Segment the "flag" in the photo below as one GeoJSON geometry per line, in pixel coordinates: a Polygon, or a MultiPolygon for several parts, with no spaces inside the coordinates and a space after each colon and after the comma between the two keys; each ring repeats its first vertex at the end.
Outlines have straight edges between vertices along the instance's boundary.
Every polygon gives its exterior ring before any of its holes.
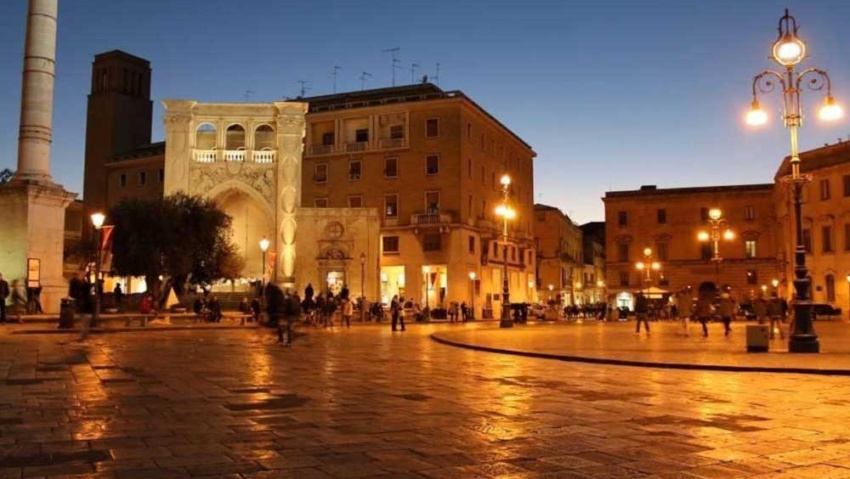
{"type": "Polygon", "coordinates": [[[100,228],[101,240],[100,248],[98,252],[100,256],[101,271],[111,271],[112,253],[112,233],[114,229],[114,226],[104,226],[100,228]]]}

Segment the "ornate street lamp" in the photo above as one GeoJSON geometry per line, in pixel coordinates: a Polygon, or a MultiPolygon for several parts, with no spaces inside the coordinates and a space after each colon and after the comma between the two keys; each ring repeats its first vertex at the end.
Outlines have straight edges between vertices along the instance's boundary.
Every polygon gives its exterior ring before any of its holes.
{"type": "Polygon", "coordinates": [[[846,279],[848,283],[848,316],[850,316],[850,274],[849,272],[846,276],[846,279]]]}
{"type": "Polygon", "coordinates": [[[662,268],[660,262],[653,261],[653,253],[651,248],[648,247],[643,250],[644,260],[636,262],[636,268],[640,271],[645,271],[646,273],[645,279],[647,291],[648,292],[651,285],[652,278],[651,277],[651,271],[658,271],[662,268]]]}
{"type": "Polygon", "coordinates": [[[426,285],[426,308],[430,311],[430,266],[426,265],[423,269],[426,285]]]}
{"type": "Polygon", "coordinates": [[[697,236],[699,241],[704,243],[709,241],[713,243],[713,252],[711,260],[715,265],[715,284],[718,289],[720,287],[719,280],[719,276],[720,264],[723,260],[719,252],[719,244],[721,239],[728,241],[734,240],[735,236],[733,231],[729,229],[728,224],[722,216],[722,211],[718,208],[709,209],[708,220],[710,231],[700,231],[697,236]]]}
{"type": "Polygon", "coordinates": [[[755,126],[767,123],[767,115],[758,102],[758,92],[767,93],[775,91],[777,81],[782,90],[784,125],[789,129],[791,142],[791,176],[783,179],[792,185],[796,240],[794,259],[794,328],[789,341],[789,352],[810,353],[819,353],[819,342],[812,323],[811,284],[805,262],[805,250],[802,241],[802,224],[801,209],[803,184],[810,180],[810,175],[801,175],[798,151],[798,129],[802,124],[802,113],[801,88],[804,79],[811,78],[806,82],[809,89],[818,91],[826,87],[826,96],[818,117],[825,121],[837,120],[843,116],[843,111],[831,95],[831,81],[826,71],[816,68],[809,68],[796,73],[795,68],[806,56],[806,45],[797,35],[796,19],[786,10],[778,25],[779,35],[772,48],[772,58],[784,71],[766,70],[754,77],[752,87],[753,99],[750,112],[746,115],[746,123],[755,126]]]}
{"type": "Polygon", "coordinates": [[[507,225],[508,221],[516,217],[516,211],[508,204],[509,196],[509,188],[511,183],[511,179],[509,175],[505,174],[501,177],[502,192],[503,196],[502,202],[496,209],[496,214],[502,217],[503,221],[503,253],[502,257],[503,263],[503,288],[502,309],[500,319],[500,328],[509,328],[513,327],[513,323],[510,317],[509,290],[509,284],[507,263],[508,239],[507,225]]]}
{"type": "Polygon", "coordinates": [[[361,323],[365,322],[365,269],[366,257],[365,253],[361,252],[359,259],[361,268],[361,284],[360,307],[360,317],[361,323]]]}
{"type": "MultiPolygon", "coordinates": [[[[265,286],[265,277],[267,268],[266,263],[266,253],[270,245],[270,241],[264,236],[259,243],[262,253],[261,283],[261,287],[264,288],[265,286]]],[[[263,294],[261,291],[261,295],[263,294]]],[[[260,290],[263,291],[263,289],[260,290]]]]}
{"type": "Polygon", "coordinates": [[[101,234],[105,219],[105,215],[99,212],[91,215],[91,220],[95,230],[96,251],[95,266],[95,304],[91,324],[92,328],[98,326],[101,306],[101,300],[100,274],[102,254],[102,241],[101,234]]]}

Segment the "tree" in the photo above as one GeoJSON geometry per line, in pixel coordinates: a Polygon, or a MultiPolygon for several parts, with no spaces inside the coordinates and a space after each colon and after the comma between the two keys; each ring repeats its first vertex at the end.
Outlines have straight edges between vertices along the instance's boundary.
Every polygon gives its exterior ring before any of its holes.
{"type": "Polygon", "coordinates": [[[157,200],[126,200],[115,206],[110,213],[110,221],[115,227],[113,239],[113,271],[119,275],[144,276],[150,289],[157,282],[160,276],[169,276],[178,293],[182,292],[183,286],[190,277],[194,283],[206,285],[223,278],[236,277],[241,273],[238,263],[236,249],[231,240],[231,218],[222,211],[210,200],[180,193],[157,200]]]}

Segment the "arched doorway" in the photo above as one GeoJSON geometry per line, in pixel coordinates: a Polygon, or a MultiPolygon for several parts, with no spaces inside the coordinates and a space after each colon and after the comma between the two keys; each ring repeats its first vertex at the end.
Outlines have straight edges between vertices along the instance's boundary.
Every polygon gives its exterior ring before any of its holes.
{"type": "MultiPolygon", "coordinates": [[[[265,237],[274,243],[274,223],[267,211],[266,207],[244,192],[237,189],[229,189],[217,195],[214,199],[215,203],[231,218],[232,241],[245,261],[245,267],[242,276],[246,278],[260,279],[264,272],[263,253],[260,247],[260,241],[265,237]]],[[[266,254],[266,267],[270,261],[271,255],[266,254]]]]}

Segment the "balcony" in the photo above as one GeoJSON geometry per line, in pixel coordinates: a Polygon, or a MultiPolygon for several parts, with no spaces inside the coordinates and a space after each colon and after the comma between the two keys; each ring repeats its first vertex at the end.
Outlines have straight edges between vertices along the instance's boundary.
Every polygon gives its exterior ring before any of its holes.
{"type": "Polygon", "coordinates": [[[345,146],[345,152],[358,152],[365,151],[368,146],[368,142],[355,142],[353,143],[347,143],[345,146]]]}
{"type": "Polygon", "coordinates": [[[217,156],[216,150],[194,150],[194,161],[201,163],[215,163],[217,156]]]}
{"type": "Polygon", "coordinates": [[[452,213],[445,211],[439,211],[441,212],[419,213],[413,214],[411,217],[411,224],[416,226],[433,225],[438,225],[450,223],[452,222],[452,213]]]}
{"type": "Polygon", "coordinates": [[[275,151],[265,150],[260,151],[252,151],[252,159],[254,163],[265,164],[274,164],[276,156],[275,151]]]}
{"type": "Polygon", "coordinates": [[[224,150],[224,157],[225,161],[232,162],[244,162],[246,157],[246,150],[224,150]]]}
{"type": "Polygon", "coordinates": [[[333,154],[335,151],[335,145],[330,145],[319,144],[317,145],[311,145],[309,149],[309,155],[324,155],[333,154]]]}
{"type": "Polygon", "coordinates": [[[407,146],[405,138],[399,138],[395,139],[380,139],[378,145],[380,149],[390,149],[403,148],[407,146]]]}

